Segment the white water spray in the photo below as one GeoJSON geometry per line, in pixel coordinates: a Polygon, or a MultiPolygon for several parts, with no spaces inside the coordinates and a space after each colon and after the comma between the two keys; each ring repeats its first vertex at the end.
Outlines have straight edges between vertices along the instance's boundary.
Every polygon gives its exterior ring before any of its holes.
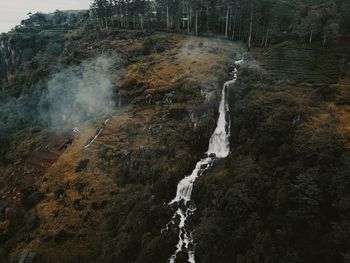
{"type": "MultiPolygon", "coordinates": [[[[208,157],[201,159],[196,165],[190,176],[187,176],[180,181],[177,186],[177,190],[175,198],[168,205],[176,205],[177,209],[174,214],[171,220],[162,231],[162,232],[169,229],[170,225],[174,225],[177,223],[177,227],[179,230],[178,241],[175,251],[168,260],[169,263],[175,263],[176,258],[178,253],[184,250],[187,251],[188,257],[188,262],[195,263],[194,243],[192,231],[185,226],[188,219],[196,210],[191,198],[192,191],[195,180],[207,170],[212,167],[215,160],[227,157],[229,153],[230,122],[229,109],[227,99],[227,90],[228,86],[234,84],[237,79],[237,70],[235,67],[234,72],[234,77],[232,80],[225,82],[222,91],[222,95],[219,110],[219,116],[216,128],[211,137],[209,143],[209,147],[206,153],[208,157]],[[179,219],[178,223],[174,220],[177,218],[179,219]]],[[[243,58],[235,62],[236,65],[242,64],[243,58]]]]}

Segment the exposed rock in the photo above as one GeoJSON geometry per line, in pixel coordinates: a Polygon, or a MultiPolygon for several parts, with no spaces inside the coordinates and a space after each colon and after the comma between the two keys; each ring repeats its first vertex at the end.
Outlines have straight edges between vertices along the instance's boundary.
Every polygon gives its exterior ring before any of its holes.
{"type": "Polygon", "coordinates": [[[34,262],[35,256],[36,258],[36,253],[34,252],[26,252],[23,254],[22,255],[19,260],[18,263],[30,263],[34,262]]]}

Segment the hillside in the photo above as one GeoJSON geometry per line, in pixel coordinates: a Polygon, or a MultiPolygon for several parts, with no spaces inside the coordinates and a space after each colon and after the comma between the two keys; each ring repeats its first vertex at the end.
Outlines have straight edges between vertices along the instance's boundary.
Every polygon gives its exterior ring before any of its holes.
{"type": "Polygon", "coordinates": [[[349,122],[349,88],[348,75],[349,51],[338,46],[326,51],[321,49],[307,47],[291,42],[285,42],[267,49],[255,49],[251,53],[256,59],[253,66],[241,69],[236,89],[232,90],[231,101],[232,126],[231,153],[225,165],[212,171],[200,178],[194,189],[194,199],[199,211],[195,220],[198,262],[228,262],[232,259],[240,262],[348,262],[348,227],[349,169],[349,122]]]}
{"type": "Polygon", "coordinates": [[[151,6],[145,1],[125,2],[94,1],[90,11],[33,14],[19,26],[0,36],[0,262],[42,263],[51,262],[150,262],[186,262],[213,263],[220,262],[319,263],[350,262],[349,202],[350,198],[350,52],[345,1],[209,1],[186,1],[182,3],[158,1],[151,6]]]}
{"type": "MultiPolygon", "coordinates": [[[[175,193],[177,181],[191,169],[193,164],[205,150],[211,130],[214,126],[220,92],[219,87],[228,76],[228,65],[245,50],[238,44],[226,41],[161,33],[148,36],[136,31],[115,31],[116,36],[94,42],[93,49],[80,50],[83,58],[87,52],[92,60],[102,49],[112,54],[118,67],[112,71],[118,75],[118,81],[112,85],[121,97],[115,97],[115,107],[109,115],[95,116],[96,123],[89,120],[78,125],[78,132],[42,128],[40,132],[33,135],[26,134],[8,154],[19,160],[13,165],[3,166],[3,209],[2,240],[4,244],[3,257],[14,263],[26,251],[34,251],[38,254],[36,262],[105,261],[118,259],[125,263],[137,259],[143,262],[154,262],[156,255],[158,261],[165,261],[176,241],[176,232],[172,231],[162,236],[160,231],[167,222],[170,210],[163,204],[175,193]],[[100,128],[104,128],[95,141],[88,145],[100,128]],[[26,146],[33,150],[26,155],[22,153],[26,146]],[[108,116],[108,122],[103,123],[108,116]]],[[[85,34],[79,29],[68,34],[84,41],[85,34]]]]}

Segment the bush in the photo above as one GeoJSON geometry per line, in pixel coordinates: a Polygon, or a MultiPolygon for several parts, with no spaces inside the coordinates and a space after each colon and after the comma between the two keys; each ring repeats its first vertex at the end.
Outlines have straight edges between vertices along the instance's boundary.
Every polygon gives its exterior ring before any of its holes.
{"type": "Polygon", "coordinates": [[[56,56],[60,55],[63,50],[63,45],[60,43],[54,42],[50,42],[47,46],[46,48],[47,52],[51,55],[56,56]]]}
{"type": "Polygon", "coordinates": [[[154,49],[155,44],[152,38],[147,38],[143,43],[142,53],[143,55],[147,55],[151,54],[151,53],[154,49]]]}
{"type": "Polygon", "coordinates": [[[164,45],[160,44],[159,43],[156,47],[156,51],[157,53],[161,53],[165,51],[165,49],[164,45]]]}

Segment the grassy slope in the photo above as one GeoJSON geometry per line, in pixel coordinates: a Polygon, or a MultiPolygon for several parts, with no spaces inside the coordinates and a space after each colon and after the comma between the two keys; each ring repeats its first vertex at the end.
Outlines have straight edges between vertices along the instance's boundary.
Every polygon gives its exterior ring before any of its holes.
{"type": "MultiPolygon", "coordinates": [[[[169,256],[175,243],[176,233],[171,231],[161,236],[159,232],[169,219],[170,211],[162,204],[170,199],[175,192],[177,181],[190,170],[206,146],[211,129],[215,123],[215,113],[217,106],[218,87],[226,77],[228,64],[241,47],[230,42],[165,34],[156,34],[146,38],[138,32],[119,32],[116,37],[94,42],[95,50],[110,49],[118,51],[126,68],[118,85],[124,95],[132,105],[130,111],[113,116],[101,135],[89,150],[82,149],[85,141],[95,133],[90,124],[80,127],[80,132],[71,145],[36,183],[36,191],[43,194],[41,199],[33,208],[26,211],[24,222],[29,222],[32,218],[36,224],[15,229],[4,226],[3,232],[12,231],[12,236],[7,239],[4,254],[9,253],[9,262],[16,262],[20,254],[26,250],[33,250],[38,252],[37,262],[130,262],[136,260],[143,262],[164,262],[169,256]],[[90,159],[88,167],[80,173],[75,172],[78,162],[84,159],[90,159]],[[145,98],[151,94],[151,104],[147,106],[145,98]],[[161,55],[155,51],[159,45],[163,46],[161,55]],[[207,92],[208,96],[206,101],[200,92],[207,92]],[[196,130],[190,117],[193,112],[196,130]],[[128,40],[123,38],[126,33],[128,40]]],[[[78,31],[71,33],[70,37],[78,39],[85,34],[78,31]]],[[[79,57],[85,57],[89,51],[80,48],[79,57]]]]}
{"type": "MultiPolygon", "coordinates": [[[[39,181],[36,190],[44,196],[36,207],[17,214],[9,220],[1,220],[0,237],[9,236],[0,255],[7,261],[5,255],[10,251],[10,260],[15,262],[24,250],[37,250],[39,262],[90,262],[127,262],[137,260],[141,262],[164,262],[171,252],[177,233],[171,232],[159,237],[159,231],[169,219],[170,213],[162,204],[171,198],[178,180],[191,169],[198,156],[205,148],[211,128],[215,123],[215,91],[209,94],[214,100],[204,102],[199,95],[202,90],[215,90],[225,76],[230,56],[238,47],[227,42],[162,34],[153,35],[150,40],[138,32],[117,32],[118,39],[102,37],[97,41],[85,37],[86,32],[77,30],[67,36],[73,47],[69,56],[62,58],[63,63],[76,63],[103,50],[115,50],[121,55],[126,66],[125,76],[118,85],[134,105],[130,112],[114,116],[92,148],[86,152],[81,147],[96,130],[89,125],[82,127],[80,135],[67,150],[39,181]],[[76,174],[75,169],[81,159],[89,159],[90,163],[83,172],[76,174]],[[193,131],[193,124],[189,117],[191,112],[198,117],[197,130],[193,131]],[[164,98],[175,91],[172,104],[164,104],[164,98]],[[166,50],[162,53],[155,52],[160,42],[166,50]],[[145,105],[145,99],[151,93],[152,105],[145,105]],[[86,50],[78,41],[87,46],[94,44],[94,50],[86,50]]],[[[232,153],[227,162],[218,165],[215,170],[200,179],[194,193],[199,208],[195,223],[198,261],[203,262],[259,262],[340,262],[349,250],[348,204],[349,194],[348,166],[349,160],[349,76],[341,74],[348,59],[347,43],[326,51],[286,42],[266,50],[254,50],[258,70],[250,68],[241,69],[239,84],[231,93],[232,125],[232,153]]],[[[25,140],[17,149],[17,154],[27,145],[25,140]]]]}

